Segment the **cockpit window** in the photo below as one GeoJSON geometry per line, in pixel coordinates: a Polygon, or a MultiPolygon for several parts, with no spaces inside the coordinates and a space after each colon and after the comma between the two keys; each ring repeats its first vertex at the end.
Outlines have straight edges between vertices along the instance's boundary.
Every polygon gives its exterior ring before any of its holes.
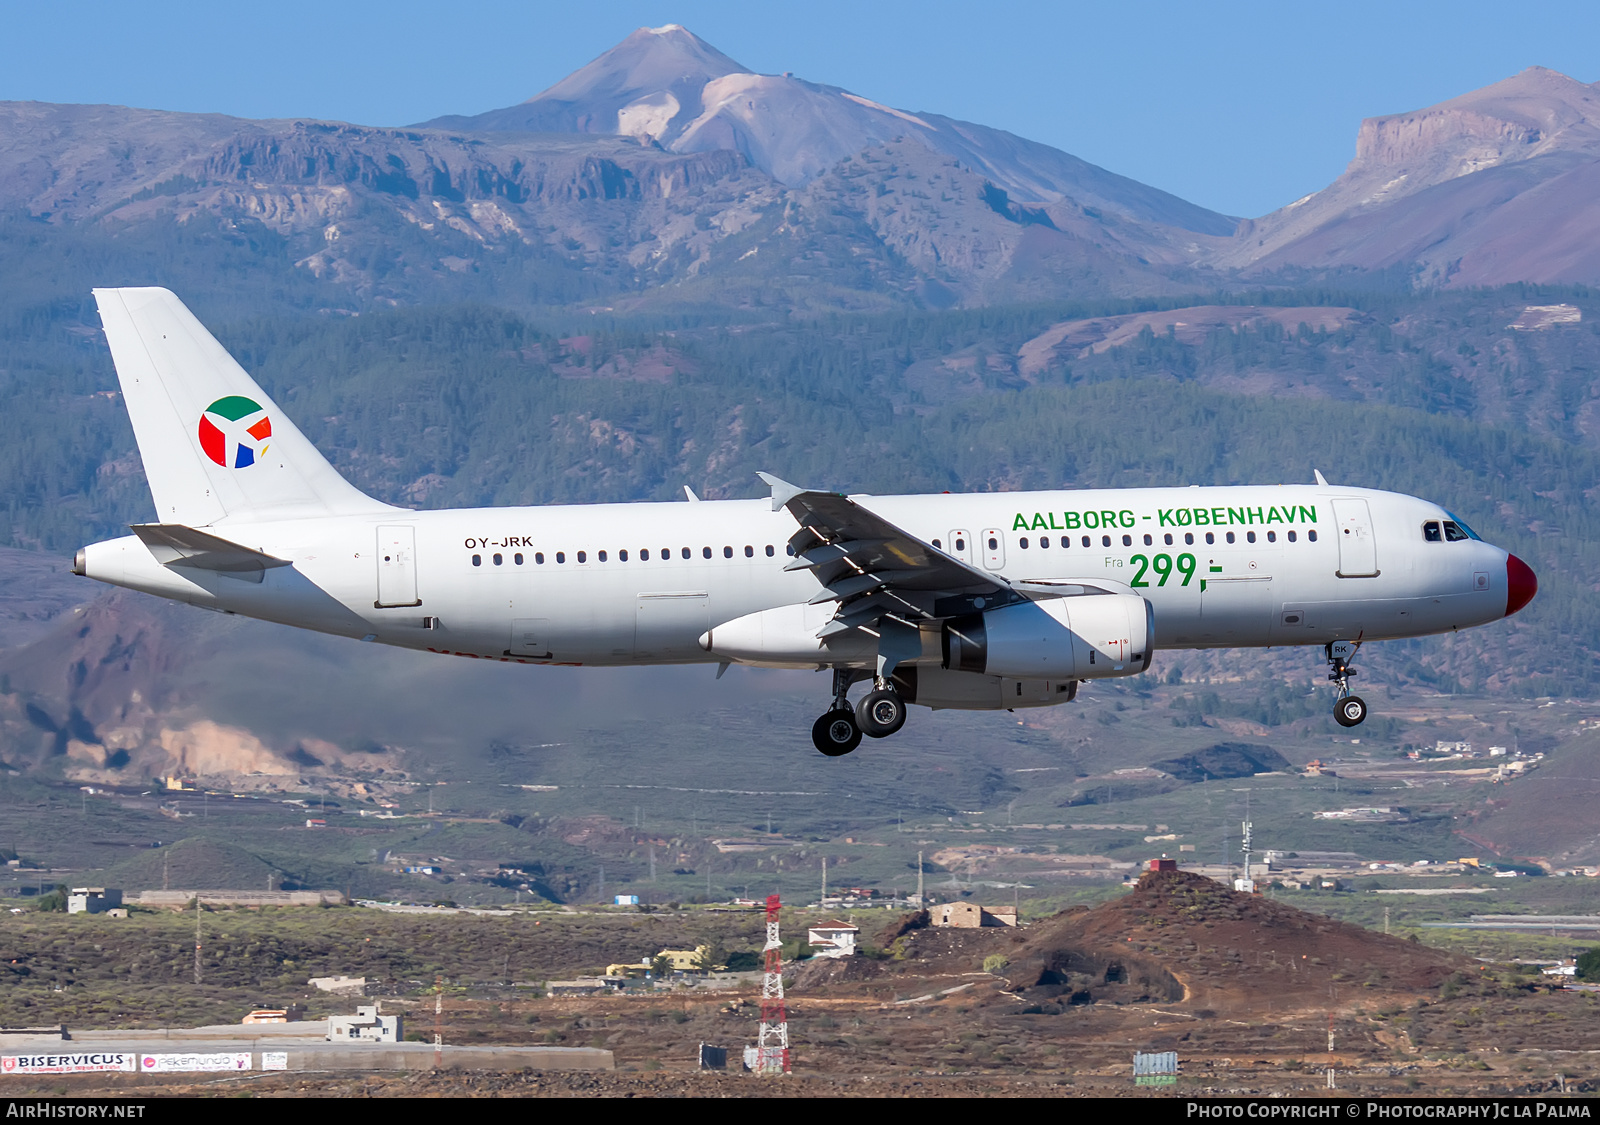
{"type": "Polygon", "coordinates": [[[1446,540],[1450,542],[1465,541],[1472,537],[1455,522],[1447,520],[1442,524],[1446,540]]]}
{"type": "Polygon", "coordinates": [[[1446,532],[1447,541],[1458,541],[1462,538],[1481,541],[1481,537],[1462,520],[1447,512],[1451,519],[1445,524],[1446,532]],[[1453,536],[1449,533],[1452,526],[1461,532],[1461,536],[1453,536]]]}
{"type": "Polygon", "coordinates": [[[1423,526],[1423,535],[1426,542],[1442,542],[1442,535],[1439,521],[1426,521],[1423,526]]]}

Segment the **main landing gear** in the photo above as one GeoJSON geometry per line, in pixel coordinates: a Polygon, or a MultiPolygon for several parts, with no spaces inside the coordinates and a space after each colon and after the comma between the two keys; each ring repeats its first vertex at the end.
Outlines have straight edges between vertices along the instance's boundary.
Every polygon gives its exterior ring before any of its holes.
{"type": "Polygon", "coordinates": [[[1361,645],[1359,640],[1354,642],[1338,641],[1327,644],[1325,651],[1330,669],[1328,679],[1335,685],[1336,691],[1334,718],[1343,727],[1352,728],[1361,724],[1367,716],[1368,708],[1364,700],[1352,693],[1348,680],[1358,674],[1350,665],[1361,645]]]}
{"type": "Polygon", "coordinates": [[[876,678],[874,688],[852,708],[847,697],[848,688],[858,679],[867,679],[867,673],[835,668],[833,675],[833,700],[830,709],[814,723],[812,733],[814,744],[821,753],[830,757],[848,754],[858,747],[863,736],[881,738],[894,734],[904,725],[907,715],[906,703],[886,679],[876,678]]]}

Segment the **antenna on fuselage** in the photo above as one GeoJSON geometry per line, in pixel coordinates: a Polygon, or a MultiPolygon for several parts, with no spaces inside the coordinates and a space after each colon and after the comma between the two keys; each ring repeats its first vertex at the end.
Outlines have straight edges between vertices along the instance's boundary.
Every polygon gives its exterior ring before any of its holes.
{"type": "Polygon", "coordinates": [[[1319,470],[1315,469],[1313,471],[1316,484],[1327,487],[1329,483],[1324,477],[1319,470]]]}
{"type": "Polygon", "coordinates": [[[689,485],[684,485],[683,487],[686,498],[689,502],[700,502],[700,498],[689,485]]]}

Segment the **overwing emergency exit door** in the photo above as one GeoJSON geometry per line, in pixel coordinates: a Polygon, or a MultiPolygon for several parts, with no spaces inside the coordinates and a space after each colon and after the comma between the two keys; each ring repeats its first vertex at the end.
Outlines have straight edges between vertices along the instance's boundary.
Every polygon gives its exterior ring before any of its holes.
{"type": "Polygon", "coordinates": [[[384,526],[378,528],[377,559],[377,598],[374,605],[379,608],[419,606],[415,565],[415,529],[411,526],[384,526]]]}
{"type": "Polygon", "coordinates": [[[1332,503],[1339,542],[1339,568],[1337,573],[1340,578],[1377,576],[1379,572],[1377,562],[1375,538],[1367,500],[1359,498],[1333,498],[1332,503]]]}
{"type": "Polygon", "coordinates": [[[980,537],[981,555],[984,567],[991,570],[1001,570],[1005,564],[1004,536],[1000,529],[983,529],[980,537]]]}

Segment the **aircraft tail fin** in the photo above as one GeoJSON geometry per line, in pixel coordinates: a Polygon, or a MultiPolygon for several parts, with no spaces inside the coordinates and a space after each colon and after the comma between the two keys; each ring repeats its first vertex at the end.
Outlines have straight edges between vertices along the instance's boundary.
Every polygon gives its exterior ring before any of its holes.
{"type": "Polygon", "coordinates": [[[93,290],[156,508],[158,523],[202,527],[227,519],[282,519],[321,515],[373,513],[392,510],[348,483],[171,291],[154,287],[93,290]]]}

